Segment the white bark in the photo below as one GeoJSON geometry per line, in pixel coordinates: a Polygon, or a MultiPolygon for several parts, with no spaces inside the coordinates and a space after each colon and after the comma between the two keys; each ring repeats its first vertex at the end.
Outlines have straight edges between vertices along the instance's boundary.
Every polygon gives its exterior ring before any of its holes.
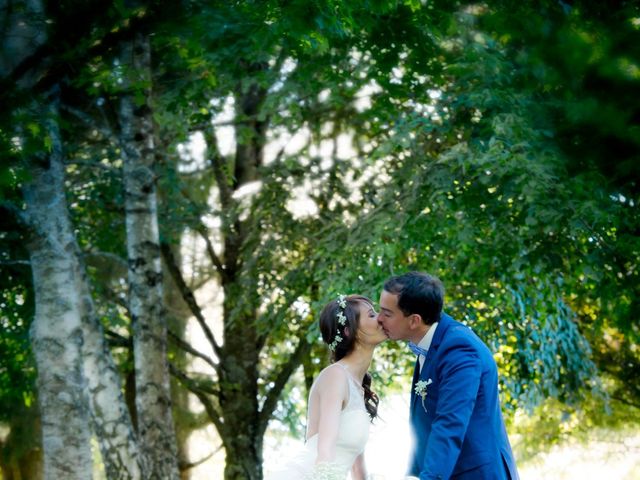
{"type": "Polygon", "coordinates": [[[81,313],[81,298],[75,286],[76,270],[74,259],[76,249],[74,233],[69,220],[64,192],[64,176],[60,136],[56,121],[48,118],[46,131],[54,143],[50,156],[33,165],[31,181],[23,187],[27,207],[26,216],[31,229],[29,245],[35,294],[35,315],[30,334],[38,372],[37,380],[38,398],[42,419],[42,441],[44,456],[44,476],[46,480],[92,478],[92,458],[90,444],[91,437],[81,360],[82,336],[81,313]]]}
{"type": "MultiPolygon", "coordinates": [[[[48,133],[54,141],[53,153],[48,160],[48,168],[37,167],[33,169],[33,182],[25,188],[25,197],[28,206],[27,217],[34,233],[31,251],[36,293],[36,317],[32,329],[32,338],[38,365],[38,383],[44,438],[61,438],[54,428],[62,428],[67,436],[66,428],[70,427],[72,436],[78,428],[79,448],[78,457],[84,456],[91,473],[92,459],[88,438],[90,434],[87,404],[99,443],[108,479],[141,479],[141,460],[133,426],[121,389],[121,381],[105,342],[102,327],[96,317],[84,267],[80,259],[78,246],[68,214],[64,192],[64,172],[61,142],[53,111],[48,123],[48,133]],[[68,372],[73,384],[55,387],[69,392],[79,413],[68,416],[48,400],[50,394],[41,385],[53,369],[63,380],[68,372]],[[62,356],[46,347],[52,343],[52,334],[56,341],[74,352],[62,356]],[[65,309],[62,323],[55,320],[59,315],[55,313],[63,304],[65,309]],[[46,417],[55,421],[45,432],[46,417]],[[62,340],[70,336],[74,342],[62,340]],[[78,388],[86,389],[83,396],[78,388]]],[[[51,473],[51,464],[66,463],[66,458],[60,455],[60,449],[70,454],[68,438],[56,442],[43,443],[45,458],[45,478],[89,478],[81,475],[71,476],[51,473]]]]}
{"type": "Polygon", "coordinates": [[[76,287],[81,299],[83,334],[84,339],[82,351],[83,370],[89,392],[88,398],[95,432],[99,443],[107,477],[111,480],[136,480],[142,478],[142,460],[134,430],[121,388],[121,380],[105,341],[102,327],[95,315],[93,301],[88,288],[88,282],[83,264],[76,262],[76,287]]]}
{"type": "MultiPolygon", "coordinates": [[[[90,412],[101,449],[106,472],[110,479],[141,479],[141,460],[130,416],[121,391],[121,381],[105,342],[101,325],[95,316],[84,267],[80,261],[79,250],[68,213],[64,191],[64,175],[62,144],[57,123],[57,106],[52,102],[46,116],[46,133],[52,139],[53,149],[49,157],[33,163],[32,180],[24,189],[27,206],[26,216],[32,232],[30,248],[36,297],[36,315],[30,332],[38,370],[38,385],[43,437],[44,475],[46,479],[78,479],[91,478],[93,461],[90,446],[90,412]]],[[[0,11],[2,46],[0,50],[0,75],[5,76],[46,41],[46,18],[40,0],[15,0],[10,3],[0,0],[0,11]]],[[[27,88],[45,65],[40,65],[34,71],[21,77],[21,86],[27,88]]]]}
{"type": "MultiPolygon", "coordinates": [[[[163,303],[161,262],[160,255],[154,165],[153,125],[148,105],[135,105],[131,92],[126,92],[121,101],[120,110],[121,140],[123,149],[129,290],[129,304],[134,330],[134,347],[138,432],[144,454],[149,464],[149,472],[152,478],[179,479],[175,431],[172,416],[168,366],[166,352],[166,321],[163,303]]],[[[129,79],[129,90],[140,87],[136,82],[143,81],[147,86],[150,76],[150,51],[148,40],[140,34],[123,49],[123,61],[137,77],[135,82],[129,79]]],[[[148,91],[144,95],[148,102],[148,91]]]]}

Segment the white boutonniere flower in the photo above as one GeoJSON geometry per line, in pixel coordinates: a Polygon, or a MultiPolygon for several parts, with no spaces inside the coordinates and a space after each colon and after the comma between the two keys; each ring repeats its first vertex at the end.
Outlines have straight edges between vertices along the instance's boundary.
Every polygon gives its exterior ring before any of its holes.
{"type": "Polygon", "coordinates": [[[427,395],[427,387],[434,381],[430,378],[425,381],[425,380],[418,381],[415,385],[414,392],[421,397],[421,402],[424,410],[427,412],[425,404],[425,399],[427,395]]]}

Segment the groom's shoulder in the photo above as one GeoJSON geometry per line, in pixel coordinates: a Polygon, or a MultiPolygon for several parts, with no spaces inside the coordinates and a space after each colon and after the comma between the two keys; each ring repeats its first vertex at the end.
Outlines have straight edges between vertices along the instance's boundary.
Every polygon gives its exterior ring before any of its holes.
{"type": "Polygon", "coordinates": [[[471,328],[463,323],[454,319],[450,316],[443,312],[439,323],[445,330],[444,335],[460,335],[464,337],[468,335],[473,334],[471,328]]]}
{"type": "Polygon", "coordinates": [[[443,333],[442,343],[448,343],[475,344],[479,341],[481,341],[469,326],[452,318],[448,315],[444,314],[442,316],[442,322],[446,329],[443,333]]]}

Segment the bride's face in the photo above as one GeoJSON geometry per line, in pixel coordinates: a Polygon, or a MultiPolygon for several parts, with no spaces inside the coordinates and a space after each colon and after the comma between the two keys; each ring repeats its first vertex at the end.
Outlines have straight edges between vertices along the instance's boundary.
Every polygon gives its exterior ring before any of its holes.
{"type": "Polygon", "coordinates": [[[376,345],[388,339],[382,327],[377,320],[377,313],[371,304],[364,302],[359,302],[359,325],[357,338],[361,343],[375,345],[376,345]]]}

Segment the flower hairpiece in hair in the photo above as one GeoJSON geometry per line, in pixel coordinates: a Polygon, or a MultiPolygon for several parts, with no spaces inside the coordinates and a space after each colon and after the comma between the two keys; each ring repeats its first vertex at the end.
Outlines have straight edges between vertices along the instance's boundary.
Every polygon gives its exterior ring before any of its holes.
{"type": "MultiPolygon", "coordinates": [[[[345,326],[347,318],[344,313],[344,309],[346,308],[347,304],[345,295],[339,293],[337,301],[337,304],[339,308],[336,316],[337,320],[340,325],[345,326]]],[[[329,346],[330,350],[335,351],[338,345],[343,339],[339,332],[338,332],[329,346]]]]}

